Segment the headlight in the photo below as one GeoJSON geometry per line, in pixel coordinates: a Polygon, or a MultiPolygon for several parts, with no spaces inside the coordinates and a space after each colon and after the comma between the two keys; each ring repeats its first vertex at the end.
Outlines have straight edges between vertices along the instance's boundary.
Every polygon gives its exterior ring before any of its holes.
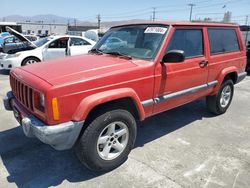
{"type": "Polygon", "coordinates": [[[12,58],[17,57],[21,55],[21,53],[17,53],[13,54],[9,54],[5,57],[8,58],[12,58]]]}
{"type": "Polygon", "coordinates": [[[33,101],[34,99],[33,103],[34,101],[34,106],[36,110],[40,110],[39,111],[44,113],[45,111],[45,103],[46,103],[45,99],[45,95],[43,93],[36,91],[34,91],[34,96],[33,101]]]}
{"type": "Polygon", "coordinates": [[[40,105],[43,109],[45,106],[45,97],[43,93],[40,93],[40,97],[39,102],[40,100],[40,105]]]}

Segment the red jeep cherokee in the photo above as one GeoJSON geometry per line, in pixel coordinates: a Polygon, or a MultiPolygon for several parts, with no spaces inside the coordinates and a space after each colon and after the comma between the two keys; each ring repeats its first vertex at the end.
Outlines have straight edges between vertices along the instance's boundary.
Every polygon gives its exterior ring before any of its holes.
{"type": "Polygon", "coordinates": [[[234,85],[245,78],[246,52],[238,25],[209,23],[154,22],[117,26],[111,28],[93,48],[88,55],[68,58],[17,68],[10,72],[10,82],[12,91],[8,92],[4,99],[5,109],[14,111],[14,116],[20,123],[26,136],[36,138],[58,150],[70,149],[74,146],[79,160],[90,169],[98,171],[107,171],[115,168],[124,162],[134,145],[136,137],[136,120],[143,120],[148,117],[204,97],[206,97],[207,108],[214,114],[223,114],[228,108],[233,97],[234,85]]]}

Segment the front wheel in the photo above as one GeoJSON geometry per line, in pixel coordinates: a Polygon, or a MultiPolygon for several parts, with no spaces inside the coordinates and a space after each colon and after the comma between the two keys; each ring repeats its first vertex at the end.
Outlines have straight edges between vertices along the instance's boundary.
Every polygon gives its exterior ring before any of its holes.
{"type": "Polygon", "coordinates": [[[22,66],[24,66],[37,63],[41,61],[40,60],[34,57],[28,57],[30,58],[26,58],[22,63],[22,66]]]}
{"type": "Polygon", "coordinates": [[[117,167],[126,161],[127,157],[134,145],[136,136],[136,123],[134,117],[128,111],[124,110],[112,110],[101,115],[93,120],[86,129],[76,145],[75,149],[78,159],[87,167],[92,170],[97,171],[108,171],[113,169],[117,167]]]}
{"type": "Polygon", "coordinates": [[[225,113],[229,107],[231,103],[233,97],[234,91],[234,85],[232,80],[231,79],[227,79],[229,80],[224,81],[221,86],[219,90],[216,95],[207,97],[206,100],[207,107],[209,111],[217,115],[219,115],[225,113]]]}

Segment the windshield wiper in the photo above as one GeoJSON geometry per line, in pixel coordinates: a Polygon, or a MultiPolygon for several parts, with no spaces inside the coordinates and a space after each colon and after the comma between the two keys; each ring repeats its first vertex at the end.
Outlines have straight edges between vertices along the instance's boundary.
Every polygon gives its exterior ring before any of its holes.
{"type": "Polygon", "coordinates": [[[87,53],[92,53],[96,54],[101,55],[103,54],[102,50],[95,48],[92,49],[88,51],[90,52],[87,53]]]}
{"type": "Polygon", "coordinates": [[[120,56],[128,59],[132,59],[132,57],[128,55],[121,53],[117,51],[113,51],[109,52],[105,52],[105,54],[113,55],[116,56],[120,56]]]}

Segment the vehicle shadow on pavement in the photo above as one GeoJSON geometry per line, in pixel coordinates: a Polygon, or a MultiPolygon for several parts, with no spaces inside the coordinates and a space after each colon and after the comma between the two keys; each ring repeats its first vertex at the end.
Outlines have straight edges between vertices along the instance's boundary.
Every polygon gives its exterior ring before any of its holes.
{"type": "Polygon", "coordinates": [[[8,70],[1,70],[0,68],[0,74],[5,75],[9,75],[10,71],[8,70]]]}
{"type": "MultiPolygon", "coordinates": [[[[15,128],[1,132],[0,133],[0,153],[3,163],[7,170],[9,175],[6,180],[11,183],[15,183],[19,187],[41,187],[41,188],[59,185],[65,180],[72,182],[80,182],[98,177],[103,174],[91,172],[82,165],[80,163],[75,156],[73,150],[63,151],[56,151],[50,147],[42,143],[36,139],[26,138],[23,133],[20,126],[15,128]]],[[[163,113],[150,118],[139,124],[137,139],[135,147],[141,147],[145,144],[187,125],[192,122],[205,117],[212,117],[206,110],[204,106],[204,101],[201,100],[163,113]]]]}
{"type": "Polygon", "coordinates": [[[91,179],[100,175],[90,171],[80,164],[80,163],[75,156],[73,150],[61,151],[56,151],[49,146],[42,143],[36,139],[30,138],[26,138],[23,133],[21,127],[17,127],[0,133],[0,153],[3,163],[7,170],[9,175],[6,180],[11,183],[15,183],[17,187],[31,187],[42,188],[60,185],[64,180],[71,182],[81,182],[86,180],[91,179]]]}
{"type": "Polygon", "coordinates": [[[199,100],[188,104],[187,104],[159,114],[150,118],[149,118],[143,122],[139,123],[138,130],[137,138],[136,143],[136,147],[141,147],[145,144],[161,137],[168,134],[189,124],[197,120],[201,120],[202,118],[206,118],[213,117],[213,115],[206,110],[205,101],[203,100],[199,100]]]}

